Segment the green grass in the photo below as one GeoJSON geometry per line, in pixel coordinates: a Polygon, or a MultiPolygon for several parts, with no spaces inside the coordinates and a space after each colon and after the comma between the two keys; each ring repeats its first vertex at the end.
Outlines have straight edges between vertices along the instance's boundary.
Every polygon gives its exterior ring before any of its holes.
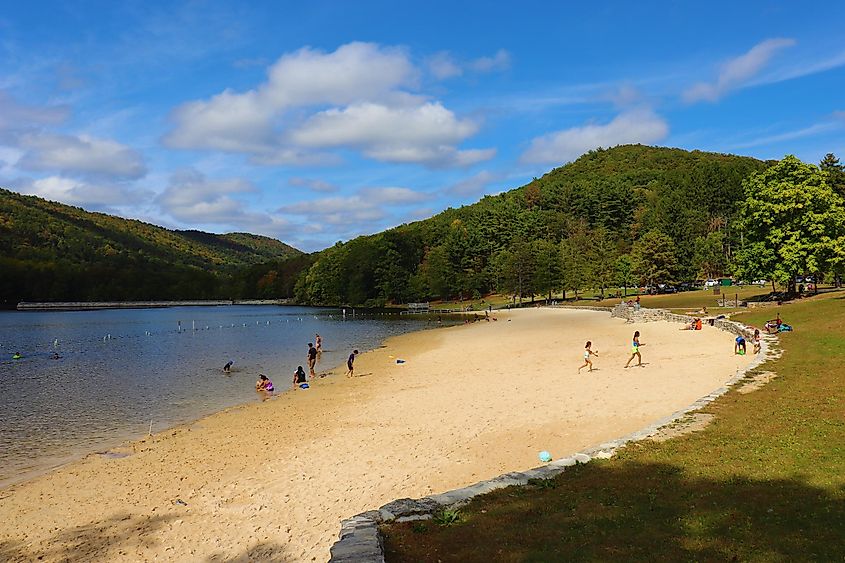
{"type": "MultiPolygon", "coordinates": [[[[570,468],[554,480],[554,486],[513,487],[482,496],[461,509],[461,521],[447,527],[433,526],[416,532],[406,525],[385,526],[387,561],[536,561],[603,560],[698,561],[721,560],[756,561],[845,560],[845,293],[839,292],[783,306],[780,313],[797,331],[781,334],[782,357],[761,367],[776,372],[778,377],[756,392],[744,395],[731,391],[706,409],[717,416],[712,424],[702,431],[661,443],[637,443],[626,447],[613,459],[570,468]]],[[[772,311],[764,309],[741,314],[742,321],[761,326],[772,311]]],[[[656,301],[680,296],[659,296],[656,301]]]]}
{"type": "MultiPolygon", "coordinates": [[[[698,290],[664,295],[640,295],[642,306],[670,308],[688,308],[706,306],[713,309],[722,295],[715,295],[712,289],[698,290]]],[[[433,308],[457,308],[471,306],[475,310],[480,310],[491,304],[496,308],[502,308],[512,303],[511,296],[495,294],[478,299],[439,301],[430,303],[433,308]]],[[[608,297],[599,301],[599,293],[593,291],[579,292],[579,299],[576,300],[573,292],[567,292],[567,298],[564,304],[573,305],[602,306],[611,307],[619,303],[621,299],[608,297]]],[[[768,295],[770,286],[745,286],[741,287],[731,286],[722,289],[728,299],[733,299],[736,294],[740,301],[768,295]]],[[[638,294],[636,289],[629,289],[624,299],[634,299],[638,294]]],[[[551,298],[562,302],[562,293],[554,293],[551,298]]],[[[522,302],[523,307],[531,305],[531,300],[526,298],[522,302]]],[[[536,296],[537,301],[544,301],[548,296],[536,296]]]]}

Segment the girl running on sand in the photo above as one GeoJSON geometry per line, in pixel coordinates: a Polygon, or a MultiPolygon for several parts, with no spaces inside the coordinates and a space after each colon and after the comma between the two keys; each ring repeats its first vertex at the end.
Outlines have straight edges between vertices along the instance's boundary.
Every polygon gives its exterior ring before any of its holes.
{"type": "Polygon", "coordinates": [[[626,363],[624,367],[627,368],[632,360],[636,357],[638,358],[638,362],[637,366],[642,366],[642,360],[639,348],[645,344],[639,342],[640,331],[635,331],[632,341],[632,355],[626,363]]]}
{"type": "Polygon", "coordinates": [[[593,372],[593,367],[590,359],[590,355],[598,357],[598,352],[591,350],[591,341],[587,341],[585,346],[584,353],[584,359],[585,363],[577,369],[579,373],[583,367],[589,366],[588,372],[593,372]]]}

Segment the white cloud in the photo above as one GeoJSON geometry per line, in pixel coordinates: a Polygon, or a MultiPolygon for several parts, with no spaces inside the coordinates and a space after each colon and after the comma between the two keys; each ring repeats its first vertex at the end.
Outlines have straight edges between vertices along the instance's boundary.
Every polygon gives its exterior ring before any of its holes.
{"type": "Polygon", "coordinates": [[[416,85],[418,72],[402,49],[381,46],[371,43],[354,42],[342,46],[332,53],[305,48],[281,57],[270,69],[268,82],[261,92],[278,107],[326,104],[341,105],[367,100],[391,98],[397,88],[416,85]]]}
{"type": "Polygon", "coordinates": [[[22,104],[14,99],[11,95],[0,89],[0,129],[11,129],[36,125],[54,125],[62,123],[68,116],[70,112],[69,107],[64,105],[44,106],[38,106],[22,104]]]}
{"type": "Polygon", "coordinates": [[[430,73],[439,80],[447,79],[453,77],[463,75],[463,68],[458,64],[447,51],[442,51],[435,54],[426,60],[426,65],[430,73]]]}
{"type": "Polygon", "coordinates": [[[241,94],[226,90],[207,101],[197,101],[186,103],[175,110],[172,116],[178,126],[164,139],[167,145],[174,148],[193,149],[213,149],[232,152],[261,153],[272,150],[274,135],[272,124],[275,108],[264,100],[258,92],[252,91],[241,94]]]}
{"type": "Polygon", "coordinates": [[[15,183],[15,187],[23,194],[34,195],[50,200],[72,205],[82,206],[88,209],[100,209],[110,206],[124,206],[142,203],[151,197],[151,192],[123,184],[106,185],[89,183],[82,180],[56,176],[49,176],[38,179],[30,179],[15,183]]]}
{"type": "Polygon", "coordinates": [[[189,102],[175,109],[172,116],[176,127],[163,139],[168,146],[179,148],[216,150],[249,154],[254,163],[271,165],[286,164],[327,164],[338,155],[324,150],[353,149],[373,159],[391,162],[411,162],[434,166],[454,166],[470,164],[493,155],[491,149],[463,151],[456,146],[477,132],[479,124],[457,117],[440,103],[408,91],[417,85],[419,73],[404,50],[367,43],[349,43],[330,53],[306,48],[283,56],[269,69],[267,81],[248,91],[240,93],[227,90],[209,99],[189,102]]]}
{"type": "Polygon", "coordinates": [[[333,184],[317,179],[312,179],[300,177],[293,177],[288,180],[289,185],[299,187],[303,187],[315,192],[326,193],[333,193],[338,191],[339,187],[333,184]]]}
{"type": "Polygon", "coordinates": [[[212,223],[232,225],[237,224],[247,224],[251,221],[259,223],[269,219],[265,215],[248,212],[242,202],[231,197],[231,195],[255,192],[256,188],[250,183],[240,178],[218,179],[209,179],[197,170],[186,169],[175,173],[171,177],[168,187],[155,199],[158,205],[167,213],[179,221],[195,223],[212,223]]]}
{"type": "Polygon", "coordinates": [[[448,51],[442,51],[434,54],[424,62],[431,75],[440,80],[461,76],[467,73],[487,73],[507,70],[511,64],[511,55],[504,49],[500,49],[492,56],[485,56],[473,60],[461,62],[456,60],[448,51]]]}
{"type": "Polygon", "coordinates": [[[58,171],[64,174],[73,174],[77,173],[114,178],[136,179],[145,176],[147,169],[141,154],[127,146],[112,140],[95,138],[85,135],[74,136],[44,133],[24,133],[17,138],[17,146],[25,151],[17,165],[24,169],[58,171]]]}
{"type": "Polygon", "coordinates": [[[476,196],[482,193],[489,184],[499,179],[499,176],[486,170],[483,170],[468,178],[454,184],[445,190],[449,194],[455,195],[461,197],[467,197],[476,196]]]}
{"type": "Polygon", "coordinates": [[[385,218],[385,214],[375,203],[357,195],[328,197],[310,201],[300,202],[281,207],[278,211],[289,214],[304,216],[308,221],[319,224],[328,224],[338,226],[354,227],[361,223],[371,223],[379,221],[385,218]]]}
{"type": "Polygon", "coordinates": [[[771,145],[786,141],[802,138],[811,137],[834,131],[841,130],[845,125],[845,115],[841,112],[833,112],[827,120],[795,130],[760,137],[733,145],[733,149],[740,149],[771,145]]]}
{"type": "Polygon", "coordinates": [[[724,63],[715,82],[700,82],[687,89],[683,94],[683,99],[689,103],[703,101],[715,102],[729,91],[739,88],[746,84],[763,69],[776,52],[785,48],[795,45],[795,40],[787,38],[775,38],[760,42],[745,53],[724,63]]]}
{"type": "Polygon", "coordinates": [[[607,148],[622,144],[637,143],[647,144],[656,142],[666,137],[669,129],[665,120],[647,108],[636,108],[621,113],[608,123],[603,125],[591,124],[555,132],[533,139],[528,149],[522,154],[521,161],[529,163],[558,164],[573,160],[589,150],[601,147],[607,148]]]}
{"type": "Polygon", "coordinates": [[[500,49],[491,57],[481,57],[471,62],[469,66],[474,71],[483,73],[506,70],[510,67],[511,61],[511,57],[508,51],[500,49]]]}
{"type": "Polygon", "coordinates": [[[461,120],[439,103],[428,102],[422,105],[399,107],[394,107],[373,103],[361,103],[341,109],[330,109],[316,114],[291,133],[291,138],[295,143],[307,147],[320,149],[346,146],[358,148],[366,155],[379,160],[394,162],[416,162],[434,165],[442,164],[455,165],[463,161],[470,164],[493,155],[485,152],[459,151],[453,146],[476,133],[479,125],[469,120],[461,120]]]}
{"type": "Polygon", "coordinates": [[[404,205],[422,202],[432,198],[431,194],[415,191],[411,189],[402,187],[369,187],[360,189],[359,194],[366,200],[387,205],[404,205]]]}

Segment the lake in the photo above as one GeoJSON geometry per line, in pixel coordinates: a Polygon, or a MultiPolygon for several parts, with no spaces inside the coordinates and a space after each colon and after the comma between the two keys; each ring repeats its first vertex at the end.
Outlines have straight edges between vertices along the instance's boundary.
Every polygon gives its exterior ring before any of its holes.
{"type": "Polygon", "coordinates": [[[221,306],[123,310],[0,312],[0,487],[95,451],[101,451],[146,434],[152,423],[153,433],[238,404],[261,400],[253,387],[259,373],[267,374],[278,390],[288,390],[293,372],[299,364],[307,369],[306,348],[318,332],[323,338],[323,351],[317,365],[318,372],[341,365],[354,347],[362,352],[379,346],[386,338],[430,326],[430,320],[416,316],[378,313],[343,315],[342,310],[278,306],[221,306]],[[230,376],[221,369],[228,360],[235,361],[230,376]],[[19,351],[22,359],[11,359],[19,351]]]}

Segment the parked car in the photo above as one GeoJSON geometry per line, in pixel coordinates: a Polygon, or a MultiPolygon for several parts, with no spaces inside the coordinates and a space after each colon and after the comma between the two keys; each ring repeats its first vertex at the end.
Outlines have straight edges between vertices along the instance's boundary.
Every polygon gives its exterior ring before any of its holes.
{"type": "Polygon", "coordinates": [[[719,281],[714,279],[710,279],[706,280],[705,285],[706,288],[710,288],[715,287],[719,285],[719,281]]]}

